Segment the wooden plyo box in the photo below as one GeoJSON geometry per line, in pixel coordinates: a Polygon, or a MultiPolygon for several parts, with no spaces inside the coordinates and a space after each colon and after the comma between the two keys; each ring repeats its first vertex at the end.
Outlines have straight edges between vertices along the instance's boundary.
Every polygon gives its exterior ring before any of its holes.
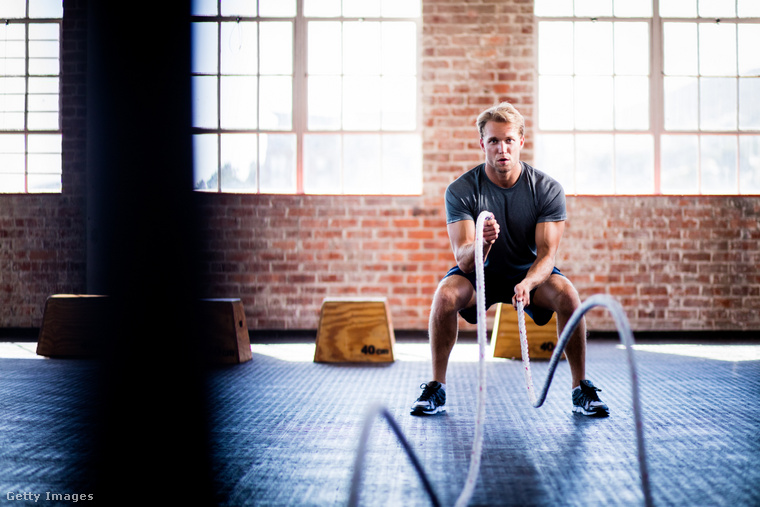
{"type": "Polygon", "coordinates": [[[111,330],[113,313],[112,302],[108,296],[76,294],[57,294],[51,296],[46,300],[40,332],[36,351],[38,355],[56,358],[88,358],[100,355],[111,330]]]}
{"type": "MultiPolygon", "coordinates": [[[[520,343],[517,312],[510,304],[498,303],[494,327],[492,332],[493,356],[510,359],[520,359],[522,355],[520,343]]],[[[550,359],[558,342],[557,330],[556,313],[545,326],[539,326],[525,313],[525,322],[528,345],[528,352],[530,359],[550,359]]]]}
{"type": "Polygon", "coordinates": [[[204,351],[211,364],[238,364],[246,362],[252,359],[250,340],[246,321],[244,307],[240,299],[200,299],[198,307],[199,312],[198,320],[204,351]]]}
{"type": "Polygon", "coordinates": [[[385,298],[360,299],[326,298],[322,305],[316,339],[315,362],[394,362],[395,337],[390,313],[385,298]]]}

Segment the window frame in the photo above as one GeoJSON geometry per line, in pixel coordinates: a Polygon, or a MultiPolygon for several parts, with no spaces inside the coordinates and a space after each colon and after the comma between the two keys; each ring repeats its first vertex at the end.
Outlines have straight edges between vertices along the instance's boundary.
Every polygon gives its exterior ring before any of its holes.
{"type": "MultiPolygon", "coordinates": [[[[10,75],[2,74],[1,78],[20,78],[24,80],[24,96],[23,129],[0,129],[0,136],[24,136],[24,151],[23,190],[6,190],[0,187],[0,194],[9,195],[63,194],[62,176],[63,172],[62,96],[62,66],[63,10],[61,17],[30,17],[30,1],[26,0],[25,5],[25,12],[24,17],[3,19],[4,26],[19,25],[24,25],[24,75],[10,75]],[[57,58],[57,74],[30,74],[30,25],[45,24],[57,25],[58,47],[57,58]],[[34,129],[29,127],[30,102],[30,95],[36,95],[30,92],[30,80],[35,78],[54,78],[58,80],[56,109],[57,121],[57,129],[44,128],[34,129]],[[58,176],[58,186],[53,190],[34,188],[30,190],[30,155],[57,154],[60,161],[57,167],[49,172],[33,172],[31,176],[39,175],[58,176]],[[30,152],[29,136],[57,136],[60,149],[54,152],[30,152]]],[[[8,152],[3,154],[18,153],[8,152]]]]}
{"type": "MultiPolygon", "coordinates": [[[[221,15],[221,2],[217,2],[217,16],[191,14],[190,23],[209,22],[218,25],[224,22],[240,22],[244,21],[260,23],[282,21],[292,22],[292,120],[291,128],[282,130],[262,129],[259,123],[255,129],[223,129],[220,124],[222,91],[219,81],[221,75],[221,47],[217,46],[217,128],[190,127],[192,134],[214,134],[217,138],[217,184],[215,189],[193,189],[208,193],[242,193],[256,195],[357,195],[343,190],[342,183],[333,192],[306,192],[304,186],[304,148],[306,136],[330,135],[349,136],[353,134],[376,134],[380,136],[398,134],[407,134],[419,136],[420,157],[422,153],[422,89],[421,76],[422,12],[416,17],[386,17],[379,15],[375,17],[340,16],[306,16],[303,0],[296,0],[296,16],[286,17],[221,15]],[[308,100],[308,25],[309,21],[335,21],[340,22],[363,21],[382,22],[395,21],[412,22],[416,25],[415,36],[415,124],[413,130],[351,130],[342,128],[335,130],[308,130],[308,100]],[[261,167],[260,153],[257,148],[256,161],[257,165],[256,188],[247,190],[223,189],[221,179],[222,161],[221,138],[224,133],[247,133],[256,135],[259,144],[261,134],[292,134],[295,138],[295,191],[270,192],[261,190],[261,167]]],[[[409,195],[405,193],[391,191],[374,194],[380,196],[409,195]]],[[[422,191],[422,170],[420,169],[419,193],[412,195],[420,195],[422,191]]],[[[260,93],[256,92],[257,114],[259,110],[260,93]]],[[[261,78],[260,71],[255,77],[261,78]]],[[[193,71],[192,76],[198,75],[193,71]]]]}
{"type": "MultiPolygon", "coordinates": [[[[735,130],[712,130],[704,129],[698,124],[695,130],[672,129],[668,131],[665,127],[665,59],[664,34],[665,24],[670,22],[701,24],[714,23],[751,24],[760,24],[760,17],[736,17],[718,19],[706,17],[661,17],[658,0],[652,0],[652,17],[630,17],[610,16],[588,17],[575,15],[559,16],[534,16],[534,33],[539,34],[539,23],[549,21],[578,22],[588,21],[597,22],[646,22],[649,28],[649,128],[645,130],[629,130],[612,127],[608,130],[583,130],[575,127],[567,130],[541,129],[539,122],[541,103],[538,99],[540,91],[536,93],[536,137],[545,134],[561,134],[572,135],[575,143],[577,134],[602,134],[614,136],[618,134],[645,134],[651,136],[653,143],[653,191],[649,193],[621,193],[616,188],[611,192],[580,192],[576,190],[569,195],[609,196],[662,195],[684,195],[737,196],[758,195],[757,192],[742,192],[740,179],[741,173],[738,147],[741,136],[760,136],[760,129],[748,130],[740,130],[737,117],[737,125],[735,130]],[[696,136],[699,152],[697,156],[697,174],[696,191],[690,193],[662,192],[662,136],[696,136]],[[732,192],[708,193],[701,188],[702,170],[701,151],[700,147],[704,136],[725,136],[735,138],[737,142],[736,163],[736,189],[732,192]]],[[[540,85],[538,38],[536,39],[535,72],[537,91],[540,85]]],[[[613,179],[616,172],[615,155],[613,151],[613,179]]],[[[577,174],[576,163],[574,159],[573,164],[573,179],[577,174]]],[[[736,108],[738,116],[740,104],[737,96],[736,108]]]]}

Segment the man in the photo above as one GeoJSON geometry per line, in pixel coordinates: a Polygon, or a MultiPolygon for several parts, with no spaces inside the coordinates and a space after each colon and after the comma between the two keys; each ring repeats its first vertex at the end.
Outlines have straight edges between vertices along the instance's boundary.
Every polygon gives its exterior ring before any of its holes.
{"type": "MultiPolygon", "coordinates": [[[[502,103],[481,113],[476,121],[485,162],[462,175],[447,188],[445,197],[448,233],[457,265],[448,272],[439,285],[433,299],[429,327],[432,356],[433,380],[421,386],[423,393],[412,406],[412,415],[429,415],[445,411],[446,375],[449,357],[457,338],[459,313],[469,323],[476,323],[475,222],[483,210],[492,211],[494,218],[485,221],[483,234],[485,265],[486,308],[497,302],[523,303],[525,310],[538,325],[545,325],[556,311],[559,333],[581,303],[577,292],[571,283],[555,266],[555,258],[563,232],[566,213],[564,189],[554,179],[519,160],[524,141],[524,119],[510,103],[502,103]]],[[[585,376],[586,327],[582,320],[564,349],[571,370],[573,411],[586,415],[605,416],[610,412],[595,393],[599,390],[585,376]]]]}

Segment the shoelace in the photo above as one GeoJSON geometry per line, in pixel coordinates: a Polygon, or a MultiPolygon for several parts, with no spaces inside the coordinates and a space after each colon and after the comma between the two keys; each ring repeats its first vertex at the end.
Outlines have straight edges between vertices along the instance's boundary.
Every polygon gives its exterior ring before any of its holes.
{"type": "Polygon", "coordinates": [[[437,392],[437,390],[435,390],[431,387],[424,383],[420,385],[420,387],[423,391],[423,392],[419,399],[422,401],[427,401],[431,399],[437,392]]]}
{"type": "Polygon", "coordinates": [[[584,384],[581,390],[584,395],[592,401],[601,401],[596,393],[602,391],[601,389],[594,386],[589,386],[584,384]]]}

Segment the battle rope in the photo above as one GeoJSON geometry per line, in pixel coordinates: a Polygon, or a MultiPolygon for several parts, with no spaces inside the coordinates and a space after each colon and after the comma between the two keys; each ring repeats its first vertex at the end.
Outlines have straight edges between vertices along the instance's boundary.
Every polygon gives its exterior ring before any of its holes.
{"type": "MultiPolygon", "coordinates": [[[[517,302],[518,323],[526,387],[532,404],[536,409],[543,404],[560,358],[569,339],[585,314],[595,306],[606,307],[612,315],[620,338],[626,349],[631,376],[633,405],[641,480],[645,506],[653,506],[647,466],[638,385],[638,378],[633,351],[633,336],[626,316],[621,306],[615,299],[605,295],[594,295],[589,298],[574,312],[562,331],[550,360],[546,379],[540,395],[536,397],[529,360],[523,306],[522,302],[517,302]]],[[[483,242],[483,228],[485,220],[494,216],[485,210],[478,217],[476,224],[475,257],[476,287],[477,331],[479,350],[479,385],[475,429],[469,469],[465,485],[455,505],[459,507],[467,505],[472,497],[479,473],[482,452],[483,428],[485,417],[486,372],[485,365],[486,321],[483,242]]],[[[358,505],[359,494],[358,488],[372,422],[376,416],[383,415],[403,445],[433,504],[438,507],[439,501],[415,453],[403,435],[397,423],[386,409],[376,406],[367,415],[360,440],[353,473],[349,503],[352,507],[358,505]]]]}

